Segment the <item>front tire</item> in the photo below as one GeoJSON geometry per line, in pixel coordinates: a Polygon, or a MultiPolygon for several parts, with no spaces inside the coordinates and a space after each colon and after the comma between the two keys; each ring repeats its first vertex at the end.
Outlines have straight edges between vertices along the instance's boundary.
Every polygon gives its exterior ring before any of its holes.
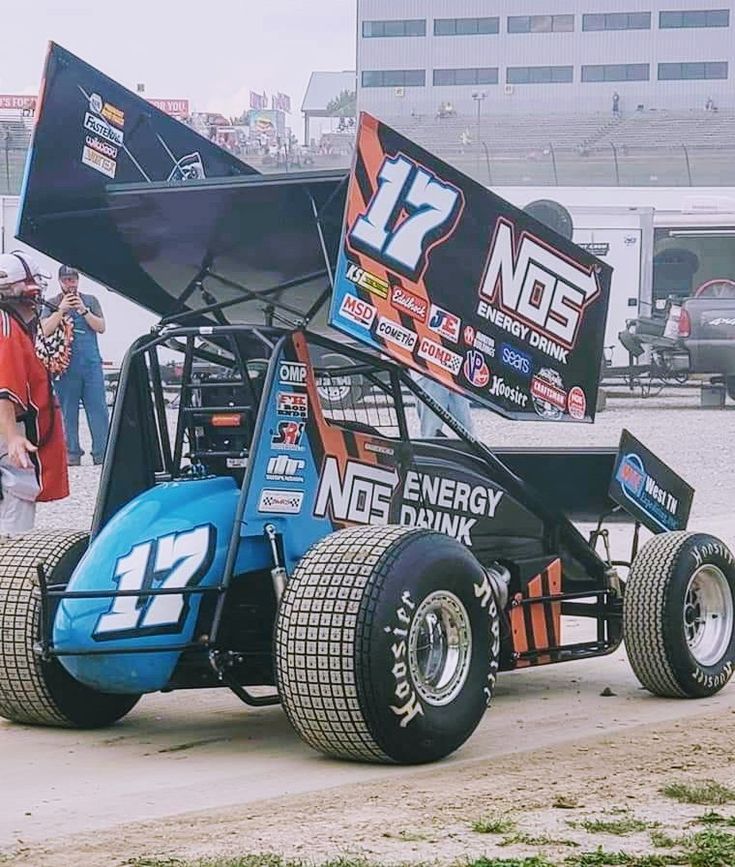
{"type": "Polygon", "coordinates": [[[626,648],[632,668],[643,686],[654,694],[669,697],[705,697],[713,695],[725,686],[735,670],[735,559],[726,545],[718,539],[707,534],[674,532],[659,535],[650,540],[635,559],[625,588],[624,605],[624,627],[626,648]]]}
{"type": "Polygon", "coordinates": [[[333,757],[376,762],[419,763],[441,759],[462,745],[478,725],[495,688],[500,643],[497,605],[484,569],[466,547],[448,536],[427,530],[393,526],[366,526],[335,532],[317,543],[302,558],[281,599],[276,629],[275,656],[278,687],[286,713],[302,739],[315,749],[333,757]]]}
{"type": "Polygon", "coordinates": [[[64,587],[88,546],[87,533],[67,532],[34,533],[9,540],[0,547],[0,716],[17,723],[74,728],[95,728],[109,725],[125,715],[139,700],[140,696],[107,694],[90,688],[76,681],[55,658],[43,661],[35,646],[39,639],[41,610],[37,566],[43,564],[45,578],[49,586],[64,587]]]}

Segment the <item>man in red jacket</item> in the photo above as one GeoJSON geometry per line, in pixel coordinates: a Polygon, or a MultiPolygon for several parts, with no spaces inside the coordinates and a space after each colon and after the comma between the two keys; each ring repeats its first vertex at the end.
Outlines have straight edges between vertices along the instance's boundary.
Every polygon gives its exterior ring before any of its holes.
{"type": "Polygon", "coordinates": [[[2,487],[2,499],[0,503],[0,536],[11,536],[31,530],[34,524],[36,502],[66,498],[69,494],[63,425],[59,408],[55,401],[48,373],[36,354],[35,345],[41,289],[37,277],[39,270],[31,258],[23,253],[0,254],[0,483],[2,487]]]}

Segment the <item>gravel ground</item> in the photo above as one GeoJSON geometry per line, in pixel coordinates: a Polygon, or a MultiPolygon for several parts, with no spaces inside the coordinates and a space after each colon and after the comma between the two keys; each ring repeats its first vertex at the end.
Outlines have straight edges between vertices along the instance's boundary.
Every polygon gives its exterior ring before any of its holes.
{"type": "MultiPolygon", "coordinates": [[[[617,446],[621,432],[625,427],[696,489],[691,521],[734,513],[735,493],[735,405],[729,401],[725,409],[702,409],[699,405],[699,390],[670,391],[654,398],[609,397],[606,409],[598,415],[594,425],[572,424],[561,425],[550,422],[527,423],[507,421],[486,410],[473,409],[473,417],[479,437],[488,444],[537,448],[558,447],[617,446]]],[[[91,465],[91,456],[82,458],[87,464],[69,469],[71,494],[66,501],[39,505],[36,524],[39,529],[90,529],[101,468],[91,465]]],[[[80,430],[83,448],[89,451],[89,434],[83,421],[80,430]]]]}

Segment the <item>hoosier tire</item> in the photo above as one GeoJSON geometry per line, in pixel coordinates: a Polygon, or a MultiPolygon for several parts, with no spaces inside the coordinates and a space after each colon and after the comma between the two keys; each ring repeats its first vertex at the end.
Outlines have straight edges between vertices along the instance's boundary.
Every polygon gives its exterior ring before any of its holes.
{"type": "Polygon", "coordinates": [[[669,697],[706,697],[718,692],[731,678],[735,665],[735,559],[726,545],[711,535],[672,531],[656,536],[645,545],[633,563],[625,590],[623,615],[625,643],[631,666],[643,686],[654,694],[669,697]]]}
{"type": "Polygon", "coordinates": [[[377,762],[418,763],[441,759],[462,745],[477,726],[494,691],[500,644],[497,604],[484,569],[466,547],[448,536],[427,530],[393,526],[366,526],[336,532],[318,542],[302,558],[281,599],[275,632],[275,658],[277,682],[283,706],[293,726],[308,745],[332,757],[377,762]]]}
{"type": "Polygon", "coordinates": [[[44,564],[44,574],[49,585],[65,585],[88,545],[88,535],[77,532],[49,532],[31,534],[9,540],[0,547],[0,716],[18,723],[63,727],[94,728],[111,724],[126,714],[139,701],[139,696],[105,694],[92,689],[76,681],[56,659],[43,661],[34,647],[39,640],[41,607],[37,568],[39,563],[44,564]]]}

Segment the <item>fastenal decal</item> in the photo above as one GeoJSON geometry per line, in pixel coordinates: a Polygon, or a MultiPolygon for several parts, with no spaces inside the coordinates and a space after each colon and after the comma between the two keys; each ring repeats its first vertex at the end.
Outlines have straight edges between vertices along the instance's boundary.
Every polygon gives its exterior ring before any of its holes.
{"type": "Polygon", "coordinates": [[[409,351],[412,351],[417,341],[417,334],[409,330],[387,318],[380,315],[375,334],[385,340],[409,351]]]}
{"type": "Polygon", "coordinates": [[[308,397],[306,393],[283,392],[277,392],[277,414],[285,416],[292,416],[304,419],[308,417],[308,397]]]}
{"type": "Polygon", "coordinates": [[[304,495],[304,491],[291,491],[269,490],[266,489],[261,492],[258,508],[258,512],[264,512],[284,514],[296,514],[300,513],[302,507],[304,495]]]}
{"type": "Polygon", "coordinates": [[[423,323],[426,322],[428,311],[428,301],[403,288],[395,285],[391,290],[391,303],[394,308],[402,312],[423,323]]]}
{"type": "Polygon", "coordinates": [[[266,479],[269,481],[275,481],[293,483],[303,483],[304,479],[303,474],[306,464],[305,460],[292,458],[286,455],[272,456],[268,462],[266,472],[266,479]]]}
{"type": "Polygon", "coordinates": [[[358,524],[370,524],[383,525],[388,524],[391,499],[399,481],[397,471],[355,461],[348,461],[344,477],[340,476],[339,463],[334,456],[326,456],[322,470],[314,510],[316,517],[325,517],[329,515],[335,520],[346,521],[358,524]]]}
{"type": "Polygon", "coordinates": [[[490,371],[486,363],[482,354],[476,350],[471,350],[466,353],[463,368],[464,375],[468,382],[479,388],[484,388],[488,383],[490,376],[490,371]]]}
{"type": "Polygon", "coordinates": [[[348,294],[344,296],[338,313],[356,324],[368,329],[370,328],[375,318],[377,311],[372,305],[352,295],[348,294]]]}
{"type": "Polygon", "coordinates": [[[299,386],[304,386],[306,382],[306,364],[298,362],[292,362],[282,361],[279,366],[279,382],[284,385],[299,386]]]}
{"type": "Polygon", "coordinates": [[[124,138],[123,132],[112,127],[103,119],[86,112],[85,114],[84,127],[90,132],[108,141],[117,146],[123,146],[124,138]]]}
{"type": "Polygon", "coordinates": [[[456,376],[460,371],[462,363],[462,357],[432,340],[428,338],[422,338],[418,351],[418,356],[437,366],[441,367],[456,376]]]}
{"type": "Polygon", "coordinates": [[[561,376],[555,371],[549,368],[543,368],[531,379],[531,392],[533,399],[534,408],[538,415],[547,420],[559,420],[567,409],[567,396],[561,376]]]}
{"type": "Polygon", "coordinates": [[[461,320],[455,315],[433,304],[431,306],[430,317],[428,325],[429,329],[453,342],[458,343],[461,324],[461,320]]]}
{"type": "Polygon", "coordinates": [[[400,523],[407,526],[426,527],[451,536],[471,547],[472,543],[471,532],[480,518],[493,518],[505,492],[483,485],[474,485],[444,477],[409,471],[403,484],[400,523]]]}
{"type": "Polygon", "coordinates": [[[103,174],[112,179],[116,178],[115,177],[117,165],[115,161],[110,159],[96,151],[85,145],[83,149],[81,161],[85,165],[103,174]]]}
{"type": "Polygon", "coordinates": [[[305,447],[302,443],[304,435],[305,422],[279,420],[276,429],[271,438],[271,443],[272,447],[279,450],[296,451],[303,451],[305,447]]]}
{"type": "Polygon", "coordinates": [[[389,291],[389,284],[385,281],[371,274],[354,263],[349,263],[346,272],[346,278],[353,283],[383,299],[387,299],[389,291]]]}

